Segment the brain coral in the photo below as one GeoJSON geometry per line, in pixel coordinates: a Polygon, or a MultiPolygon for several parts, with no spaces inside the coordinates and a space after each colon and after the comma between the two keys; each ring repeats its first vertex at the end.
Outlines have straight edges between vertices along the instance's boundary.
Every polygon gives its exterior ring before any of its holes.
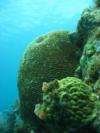
{"type": "MultiPolygon", "coordinates": [[[[43,103],[41,104],[37,104],[35,108],[35,113],[40,119],[50,123],[54,125],[55,128],[56,126],[56,132],[58,128],[58,132],[62,132],[66,131],[70,132],[76,130],[92,121],[96,114],[96,97],[92,92],[91,88],[81,80],[77,78],[73,77],[69,77],[59,80],[55,80],[49,83],[44,83],[42,89],[44,93],[43,94],[43,103]]],[[[54,128],[53,129],[54,131],[54,128]]]]}
{"type": "Polygon", "coordinates": [[[70,34],[66,31],[58,31],[56,32],[52,32],[45,35],[41,36],[30,44],[28,48],[26,50],[22,58],[20,65],[18,77],[18,84],[20,100],[20,107],[22,115],[24,119],[30,121],[32,120],[33,122],[33,110],[36,103],[41,100],[41,96],[42,92],[41,88],[44,81],[48,81],[46,82],[56,79],[54,78],[60,79],[69,75],[73,75],[75,67],[77,66],[78,62],[77,54],[76,53],[78,50],[77,46],[71,43],[69,35],[70,34]]]}

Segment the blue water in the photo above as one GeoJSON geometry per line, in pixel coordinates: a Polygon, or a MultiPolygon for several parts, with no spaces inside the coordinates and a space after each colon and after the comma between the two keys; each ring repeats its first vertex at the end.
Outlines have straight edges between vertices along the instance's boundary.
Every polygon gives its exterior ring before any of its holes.
{"type": "Polygon", "coordinates": [[[71,31],[75,31],[77,23],[83,10],[84,9],[93,5],[92,0],[40,0],[0,0],[0,111],[6,110],[14,101],[17,97],[18,96],[17,85],[17,77],[19,62],[23,52],[29,43],[30,42],[35,38],[40,35],[50,31],[55,31],[61,29],[67,29],[71,31]]]}

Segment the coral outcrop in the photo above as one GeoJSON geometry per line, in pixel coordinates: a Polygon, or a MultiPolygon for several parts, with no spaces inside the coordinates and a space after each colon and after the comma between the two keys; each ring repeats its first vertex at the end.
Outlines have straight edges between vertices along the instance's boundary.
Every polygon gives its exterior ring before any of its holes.
{"type": "Polygon", "coordinates": [[[91,133],[96,133],[96,132],[100,133],[100,0],[95,0],[96,7],[90,8],[84,10],[80,19],[78,23],[77,30],[76,32],[72,33],[65,31],[60,31],[48,33],[38,38],[32,42],[26,50],[22,58],[18,75],[18,83],[20,102],[20,107],[21,115],[24,120],[25,128],[24,126],[16,128],[16,132],[28,131],[30,132],[34,130],[37,133],[91,133]],[[78,60],[80,55],[80,61],[78,60]],[[75,75],[73,74],[75,69],[75,75]],[[79,54],[82,52],[82,55],[79,54]],[[77,76],[75,77],[71,76],[77,76]]]}
{"type": "MultiPolygon", "coordinates": [[[[80,65],[76,70],[77,76],[83,80],[94,89],[93,90],[97,95],[99,99],[100,97],[100,7],[100,0],[97,0],[96,3],[96,7],[92,9],[89,9],[85,11],[84,12],[82,16],[83,16],[79,22],[78,29],[80,36],[79,34],[81,40],[78,42],[84,46],[83,49],[83,53],[80,59],[80,65]]],[[[98,113],[96,118],[95,119],[93,123],[93,127],[95,128],[98,133],[100,133],[100,104],[98,108],[98,113]]]]}
{"type": "Polygon", "coordinates": [[[88,40],[85,46],[84,47],[83,53],[80,59],[80,65],[76,71],[81,79],[82,79],[87,83],[93,87],[94,91],[96,91],[100,97],[99,90],[100,92],[100,28],[96,28],[98,29],[92,31],[92,35],[91,36],[88,40]]]}
{"type": "MultiPolygon", "coordinates": [[[[55,80],[49,83],[44,83],[43,86],[42,91],[43,89],[43,103],[41,104],[37,104],[34,111],[37,116],[42,120],[43,120],[50,123],[48,124],[53,124],[54,127],[56,127],[55,131],[58,133],[64,132],[64,130],[68,132],[71,132],[80,129],[80,127],[86,126],[89,122],[91,122],[96,115],[97,112],[96,107],[96,95],[92,93],[92,89],[81,80],[77,78],[73,77],[68,77],[61,80],[55,80]],[[62,122],[63,120],[63,124],[62,122]]],[[[52,129],[54,130],[54,128],[52,129]]],[[[52,132],[54,133],[56,132],[52,132]]]]}
{"type": "MultiPolygon", "coordinates": [[[[78,37],[78,41],[77,42],[80,47],[83,47],[88,39],[89,37],[90,39],[90,35],[92,31],[96,28],[100,26],[100,8],[89,8],[84,10],[78,23],[77,30],[78,37]]],[[[100,0],[98,0],[97,1],[100,5],[100,0]]]]}
{"type": "Polygon", "coordinates": [[[70,37],[70,34],[66,31],[59,31],[55,32],[52,32],[42,36],[37,39],[30,44],[28,48],[27,48],[21,61],[19,72],[18,81],[18,86],[19,90],[20,100],[21,106],[20,104],[22,114],[24,118],[30,121],[31,120],[33,120],[33,111],[35,104],[39,102],[41,99],[42,90],[41,90],[43,81],[44,82],[45,80],[46,82],[51,81],[57,78],[58,79],[60,79],[67,76],[72,76],[74,73],[74,71],[78,63],[78,49],[76,45],[72,44],[70,37]]]}

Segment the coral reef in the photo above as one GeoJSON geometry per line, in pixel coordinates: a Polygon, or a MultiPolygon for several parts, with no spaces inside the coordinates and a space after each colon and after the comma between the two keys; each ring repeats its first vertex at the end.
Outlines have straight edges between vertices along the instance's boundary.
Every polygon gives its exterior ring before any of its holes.
{"type": "MultiPolygon", "coordinates": [[[[91,32],[96,28],[100,26],[100,8],[87,8],[89,9],[85,9],[82,14],[81,17],[81,18],[78,23],[77,28],[78,39],[77,42],[79,46],[83,48],[83,47],[90,36],[91,32]]],[[[99,1],[100,4],[100,0],[96,0],[99,1]]]]}
{"type": "Polygon", "coordinates": [[[18,115],[13,111],[15,110],[9,110],[0,114],[0,133],[16,133],[14,131],[16,128],[16,124],[20,125],[21,127],[20,119],[21,121],[21,117],[18,119],[17,120],[18,115]]]}
{"type": "Polygon", "coordinates": [[[97,107],[97,113],[96,117],[93,122],[92,125],[97,132],[98,133],[100,133],[100,102],[99,100],[99,105],[97,107]]]}
{"type": "Polygon", "coordinates": [[[41,99],[42,89],[41,91],[42,85],[42,84],[45,80],[46,82],[56,79],[54,78],[60,79],[67,76],[72,76],[74,73],[74,71],[78,63],[78,50],[77,46],[71,43],[70,34],[72,34],[66,31],[58,31],[56,32],[52,32],[42,36],[37,39],[30,44],[28,48],[27,48],[21,61],[18,79],[18,85],[20,98],[21,106],[20,105],[21,109],[22,115],[25,120],[33,121],[33,111],[35,104],[39,102],[41,99]]]}
{"type": "Polygon", "coordinates": [[[35,133],[33,129],[30,128],[30,125],[26,124],[27,123],[23,121],[20,115],[19,104],[18,100],[17,102],[14,103],[10,108],[10,109],[2,113],[0,113],[0,133],[35,133]]]}
{"type": "Polygon", "coordinates": [[[77,70],[76,68],[76,73],[78,74],[79,78],[83,79],[84,81],[93,87],[94,91],[98,93],[100,97],[99,90],[100,92],[100,28],[98,28],[92,31],[93,34],[89,38],[85,46],[84,47],[83,53],[80,59],[80,66],[79,66],[77,70]]]}
{"type": "MultiPolygon", "coordinates": [[[[83,53],[80,59],[80,65],[77,69],[76,72],[79,78],[83,79],[86,83],[92,87],[94,92],[97,94],[98,98],[100,98],[100,28],[98,28],[94,30],[93,29],[92,33],[84,47],[83,53]]],[[[97,110],[97,112],[98,112],[96,117],[93,123],[93,127],[95,128],[98,133],[100,133],[100,104],[97,110]]]]}
{"type": "MultiPolygon", "coordinates": [[[[52,125],[57,128],[53,132],[54,133],[56,132],[59,133],[66,131],[69,133],[70,132],[75,131],[81,128],[91,122],[96,115],[97,112],[96,107],[96,95],[92,93],[92,89],[82,81],[80,79],[73,77],[68,77],[61,80],[55,80],[49,83],[44,83],[43,86],[42,91],[43,89],[43,103],[41,104],[37,104],[35,108],[35,113],[39,118],[40,119],[45,121],[50,124],[54,124],[52,125]],[[63,124],[62,122],[63,120],[63,124]]],[[[52,129],[54,130],[54,128],[52,129]]]]}
{"type": "MultiPolygon", "coordinates": [[[[41,36],[32,42],[26,50],[22,58],[20,65],[18,76],[18,83],[20,102],[20,107],[21,115],[14,115],[10,114],[10,119],[13,123],[9,123],[9,127],[13,126],[10,132],[20,133],[21,132],[33,133],[34,131],[37,133],[91,133],[100,133],[100,0],[94,0],[96,5],[95,7],[86,9],[84,10],[80,19],[77,27],[77,31],[72,33],[66,31],[62,31],[52,32],[41,36]],[[69,77],[67,76],[77,76],[75,77],[69,77]],[[73,74],[75,69],[75,75],[73,74]]],[[[5,129],[1,127],[0,131],[5,129]]]]}
{"type": "MultiPolygon", "coordinates": [[[[97,95],[99,99],[100,97],[100,7],[100,0],[96,0],[96,7],[91,9],[86,9],[83,13],[80,21],[79,22],[78,26],[79,42],[81,46],[81,43],[84,47],[83,46],[83,51],[82,55],[80,59],[80,65],[76,70],[76,76],[77,76],[83,80],[94,89],[93,90],[97,95]]],[[[98,111],[97,115],[94,121],[92,126],[95,128],[98,133],[100,133],[100,106],[99,104],[98,111]]]]}
{"type": "Polygon", "coordinates": [[[0,133],[7,133],[8,132],[8,128],[7,124],[6,117],[4,113],[0,113],[0,133]]]}

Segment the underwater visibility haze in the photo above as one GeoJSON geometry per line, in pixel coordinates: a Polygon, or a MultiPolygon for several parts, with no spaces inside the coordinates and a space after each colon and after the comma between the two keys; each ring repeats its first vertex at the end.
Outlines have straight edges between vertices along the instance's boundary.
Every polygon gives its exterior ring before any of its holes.
{"type": "Polygon", "coordinates": [[[0,102],[0,133],[100,133],[100,0],[69,0],[71,1],[63,0],[1,0],[0,3],[0,102]]]}
{"type": "Polygon", "coordinates": [[[72,0],[68,1],[64,0],[33,0],[0,0],[0,63],[1,61],[0,68],[0,99],[1,103],[0,104],[0,111],[5,111],[3,110],[8,109],[9,105],[11,105],[16,98],[18,94],[17,89],[17,78],[18,72],[19,62],[24,50],[31,41],[38,36],[47,32],[53,31],[61,29],[67,29],[71,31],[73,31],[76,29],[76,25],[81,14],[84,8],[86,8],[92,5],[92,1],[90,0],[72,0]]]}

